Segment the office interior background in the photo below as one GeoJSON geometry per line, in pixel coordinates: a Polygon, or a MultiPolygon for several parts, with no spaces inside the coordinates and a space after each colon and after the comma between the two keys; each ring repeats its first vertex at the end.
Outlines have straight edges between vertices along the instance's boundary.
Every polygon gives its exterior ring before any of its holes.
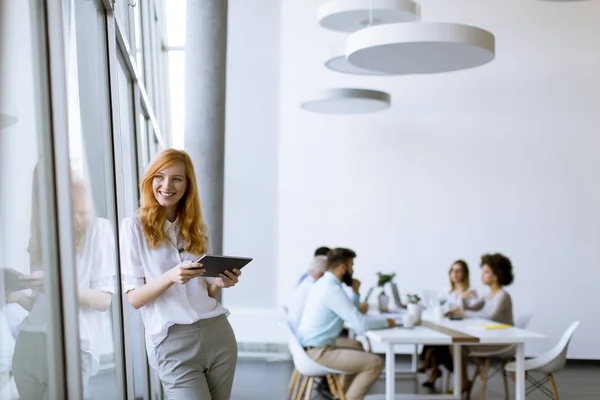
{"type": "MultiPolygon", "coordinates": [[[[447,270],[453,260],[463,258],[471,265],[475,288],[484,289],[477,279],[480,254],[498,251],[509,255],[515,267],[516,282],[509,288],[516,313],[532,313],[531,329],[546,334],[550,339],[525,347],[530,357],[550,349],[572,320],[583,321],[569,348],[569,359],[599,361],[597,286],[600,281],[600,90],[599,1],[557,3],[537,0],[421,0],[421,19],[477,24],[496,35],[496,59],[483,67],[446,74],[381,77],[359,77],[335,73],[322,66],[345,36],[324,30],[315,23],[315,9],[321,1],[229,0],[226,109],[223,253],[254,257],[237,287],[222,294],[243,357],[286,358],[287,339],[279,323],[298,277],[307,269],[316,246],[347,247],[357,250],[355,273],[365,289],[376,285],[376,272],[394,273],[401,294],[447,287],[447,270]],[[299,104],[307,89],[357,86],[383,90],[394,95],[391,108],[375,114],[331,116],[306,112],[299,104]]],[[[0,266],[22,273],[40,271],[46,303],[43,326],[51,344],[47,350],[52,398],[105,398],[158,399],[162,396],[158,378],[147,366],[141,318],[116,287],[108,309],[82,312],[77,289],[78,220],[104,221],[105,256],[116,277],[120,276],[117,248],[119,219],[136,214],[139,197],[138,180],[154,154],[166,147],[184,148],[185,114],[185,0],[0,0],[0,246],[0,266]],[[91,377],[80,371],[81,351],[90,354],[91,377]]],[[[16,398],[7,370],[17,352],[12,334],[25,316],[19,297],[0,292],[2,375],[0,398],[16,398]]]]}

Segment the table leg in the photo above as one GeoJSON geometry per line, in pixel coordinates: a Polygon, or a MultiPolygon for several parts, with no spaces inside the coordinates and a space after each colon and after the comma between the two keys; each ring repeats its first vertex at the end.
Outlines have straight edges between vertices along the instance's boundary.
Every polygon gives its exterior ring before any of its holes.
{"type": "Polygon", "coordinates": [[[462,394],[462,363],[463,359],[462,354],[462,348],[460,344],[454,343],[453,347],[454,383],[453,393],[456,398],[461,398],[462,394]]]}
{"type": "Polygon", "coordinates": [[[524,365],[525,361],[524,356],[524,343],[520,343],[516,345],[516,368],[515,387],[516,391],[515,398],[517,400],[525,400],[525,372],[524,365]]]}
{"type": "Polygon", "coordinates": [[[386,397],[385,395],[386,400],[395,400],[395,360],[394,343],[388,343],[386,354],[386,397]]]}
{"type": "Polygon", "coordinates": [[[417,367],[418,361],[418,345],[415,344],[413,349],[412,358],[411,372],[416,373],[417,373],[418,365],[417,367]]]}

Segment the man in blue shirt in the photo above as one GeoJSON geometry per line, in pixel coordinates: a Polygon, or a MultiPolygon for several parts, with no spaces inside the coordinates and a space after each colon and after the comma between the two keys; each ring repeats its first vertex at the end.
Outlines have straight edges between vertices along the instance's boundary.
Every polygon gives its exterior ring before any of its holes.
{"type": "Polygon", "coordinates": [[[380,356],[365,352],[360,342],[339,337],[345,323],[349,324],[358,334],[368,330],[395,327],[394,320],[381,317],[364,315],[359,309],[359,293],[360,281],[353,279],[353,266],[356,253],[350,249],[336,248],[329,252],[327,258],[327,272],[313,286],[308,296],[298,331],[299,340],[306,349],[309,356],[324,366],[349,372],[341,378],[347,400],[362,400],[382,372],[384,364],[380,356]],[[343,288],[342,283],[353,288],[352,298],[348,297],[343,288]]]}

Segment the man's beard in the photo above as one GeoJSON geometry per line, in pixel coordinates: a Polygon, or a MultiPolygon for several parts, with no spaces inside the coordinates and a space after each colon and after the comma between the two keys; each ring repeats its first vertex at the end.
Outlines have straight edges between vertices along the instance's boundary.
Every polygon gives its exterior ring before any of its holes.
{"type": "Polygon", "coordinates": [[[348,286],[352,286],[352,280],[353,282],[352,274],[351,274],[347,272],[343,275],[342,280],[342,282],[348,286]]]}

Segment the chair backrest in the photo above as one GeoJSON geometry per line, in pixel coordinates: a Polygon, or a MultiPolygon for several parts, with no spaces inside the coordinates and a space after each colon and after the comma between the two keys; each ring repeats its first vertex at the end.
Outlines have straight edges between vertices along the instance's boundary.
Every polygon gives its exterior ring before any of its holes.
{"type": "Polygon", "coordinates": [[[344,374],[345,372],[325,367],[319,364],[308,356],[289,323],[286,322],[285,325],[288,336],[288,346],[290,353],[291,353],[295,368],[304,376],[324,376],[330,374],[344,374]]]}
{"type": "Polygon", "coordinates": [[[545,373],[554,373],[565,367],[568,346],[575,331],[581,323],[578,321],[574,321],[567,329],[562,336],[559,342],[548,352],[540,356],[535,358],[535,364],[540,366],[535,369],[545,373]]]}
{"type": "Polygon", "coordinates": [[[519,314],[515,320],[515,327],[519,328],[520,329],[526,329],[530,322],[533,317],[533,313],[527,313],[523,314],[519,314]]]}

